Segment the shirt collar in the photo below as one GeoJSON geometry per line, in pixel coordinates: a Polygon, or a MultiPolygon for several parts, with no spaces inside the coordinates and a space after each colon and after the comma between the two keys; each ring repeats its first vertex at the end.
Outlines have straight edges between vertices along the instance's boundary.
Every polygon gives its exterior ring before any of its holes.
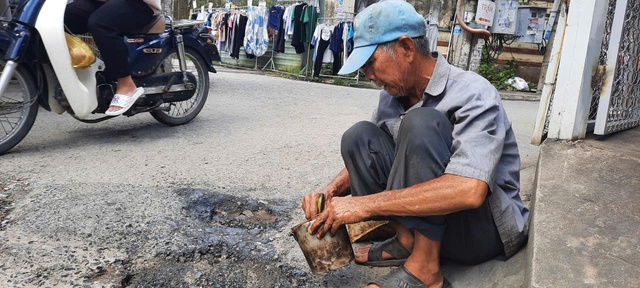
{"type": "Polygon", "coordinates": [[[425,98],[428,96],[436,96],[441,94],[444,90],[446,86],[449,76],[451,65],[447,61],[440,53],[436,52],[432,52],[432,55],[437,61],[430,80],[426,89],[424,93],[425,98]]]}

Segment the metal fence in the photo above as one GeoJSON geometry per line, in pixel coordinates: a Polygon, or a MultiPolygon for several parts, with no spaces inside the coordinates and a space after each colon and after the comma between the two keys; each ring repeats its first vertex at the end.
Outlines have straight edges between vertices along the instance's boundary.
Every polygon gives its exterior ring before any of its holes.
{"type": "Polygon", "coordinates": [[[612,27],[609,33],[614,36],[615,40],[607,41],[609,45],[607,54],[611,54],[612,51],[617,51],[616,55],[605,55],[606,69],[611,70],[605,78],[600,81],[604,85],[611,85],[610,89],[598,89],[603,94],[598,96],[599,100],[596,119],[595,134],[608,134],[640,125],[640,0],[611,0],[615,6],[626,5],[622,7],[617,7],[612,27]]]}

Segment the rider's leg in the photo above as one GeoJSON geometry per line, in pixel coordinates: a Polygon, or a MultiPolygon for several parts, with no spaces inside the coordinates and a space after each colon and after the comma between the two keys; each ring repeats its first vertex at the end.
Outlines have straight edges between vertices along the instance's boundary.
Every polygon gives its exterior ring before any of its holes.
{"type": "Polygon", "coordinates": [[[82,34],[88,32],[88,20],[92,13],[100,7],[104,2],[100,2],[96,0],[75,0],[66,6],[64,18],[64,23],[71,33],[76,34],[82,34]]]}
{"type": "MultiPolygon", "coordinates": [[[[136,29],[143,27],[151,21],[153,12],[149,6],[141,1],[117,0],[110,0],[97,9],[90,17],[88,21],[89,28],[92,33],[106,66],[105,72],[106,76],[117,80],[117,87],[116,94],[120,94],[126,97],[133,95],[136,90],[136,86],[131,77],[131,69],[128,60],[128,49],[124,41],[124,33],[136,29]]],[[[115,106],[111,106],[108,111],[117,111],[122,108],[115,106]]]]}

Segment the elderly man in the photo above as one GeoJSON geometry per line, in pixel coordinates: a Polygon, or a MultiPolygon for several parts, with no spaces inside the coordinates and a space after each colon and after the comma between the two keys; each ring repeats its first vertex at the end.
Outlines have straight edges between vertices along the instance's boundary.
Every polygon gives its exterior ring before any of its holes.
{"type": "Polygon", "coordinates": [[[529,212],[519,197],[519,154],[513,130],[502,105],[499,93],[488,81],[476,74],[453,67],[438,52],[429,52],[424,19],[405,1],[389,0],[372,5],[358,14],[355,20],[355,48],[339,73],[344,74],[360,69],[368,79],[383,89],[371,121],[358,122],[345,132],[342,138],[341,151],[345,167],[327,186],[304,197],[302,207],[308,219],[316,219],[310,230],[320,238],[329,232],[334,233],[342,225],[370,219],[389,219],[396,230],[396,237],[364,247],[356,252],[356,262],[363,265],[378,266],[401,266],[390,274],[369,283],[369,287],[450,287],[440,269],[440,257],[467,264],[477,264],[500,256],[511,257],[526,241],[529,212]],[[326,200],[324,211],[318,215],[316,202],[322,193],[326,200]],[[350,194],[357,197],[341,197],[350,194]]]}

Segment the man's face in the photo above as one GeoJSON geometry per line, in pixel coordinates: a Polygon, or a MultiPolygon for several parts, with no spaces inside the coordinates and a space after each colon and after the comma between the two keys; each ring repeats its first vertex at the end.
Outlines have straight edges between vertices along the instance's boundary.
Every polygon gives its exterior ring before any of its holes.
{"type": "MultiPolygon", "coordinates": [[[[378,86],[382,88],[392,96],[406,96],[405,86],[406,74],[405,74],[407,63],[404,63],[398,53],[390,53],[386,51],[382,47],[378,46],[376,50],[365,64],[359,69],[364,73],[366,78],[378,86]]],[[[393,46],[394,51],[398,52],[397,44],[393,46]]]]}

